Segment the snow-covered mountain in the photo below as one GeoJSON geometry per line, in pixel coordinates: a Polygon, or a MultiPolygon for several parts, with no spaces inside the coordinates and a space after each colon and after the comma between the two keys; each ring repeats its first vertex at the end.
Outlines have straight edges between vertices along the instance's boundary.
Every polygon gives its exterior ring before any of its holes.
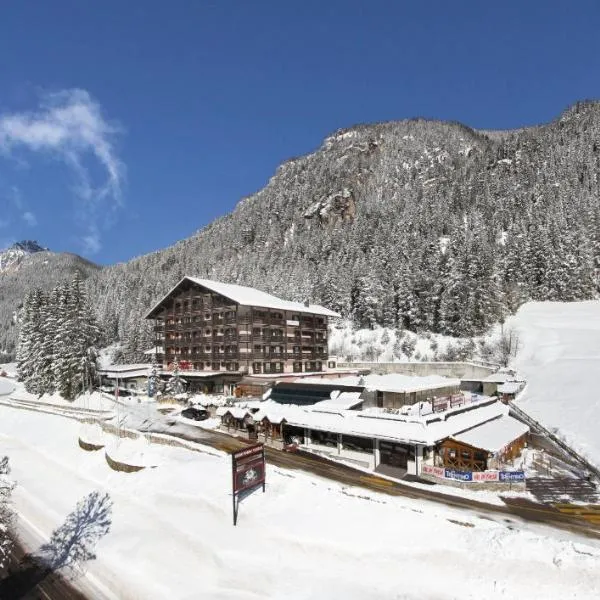
{"type": "Polygon", "coordinates": [[[12,270],[16,270],[22,262],[24,258],[38,252],[47,252],[49,248],[44,248],[36,240],[22,240],[24,241],[17,242],[8,248],[0,251],[0,274],[5,273],[12,270]]]}
{"type": "MultiPolygon", "coordinates": [[[[424,332],[467,339],[480,336],[528,300],[574,301],[595,298],[600,289],[600,102],[579,102],[548,124],[511,131],[479,131],[459,123],[417,119],[354,126],[330,135],[314,152],[282,163],[264,188],[240,201],[233,211],[173,246],[99,271],[88,280],[88,289],[110,342],[122,341],[128,359],[136,361],[136,354],[152,346],[152,330],[142,324],[145,312],[186,273],[251,286],[291,300],[311,300],[338,311],[358,328],[373,329],[379,325],[395,331],[424,332]]],[[[437,350],[430,344],[413,352],[429,357],[437,350]]],[[[5,340],[0,293],[0,350],[5,340]]],[[[30,287],[44,273],[32,273],[30,287]]],[[[33,253],[26,262],[49,253],[33,253]]],[[[409,336],[401,341],[411,351],[409,336]]]]}
{"type": "Polygon", "coordinates": [[[151,347],[151,333],[139,326],[146,310],[186,273],[255,287],[292,300],[310,299],[340,312],[358,328],[383,326],[400,331],[426,332],[465,338],[478,337],[528,300],[581,300],[593,298],[599,291],[600,255],[600,102],[584,102],[574,105],[549,124],[512,131],[479,131],[458,123],[419,119],[356,126],[329,135],[315,152],[284,162],[263,189],[240,201],[232,213],[214,221],[193,236],[163,250],[103,270],[89,280],[91,298],[96,298],[100,317],[113,341],[124,341],[134,350],[151,347]]]}

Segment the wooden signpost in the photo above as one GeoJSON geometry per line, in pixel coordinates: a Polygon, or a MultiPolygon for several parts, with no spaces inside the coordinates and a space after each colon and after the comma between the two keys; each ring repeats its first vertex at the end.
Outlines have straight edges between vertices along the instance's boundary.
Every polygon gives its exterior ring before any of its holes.
{"type": "Polygon", "coordinates": [[[241,493],[254,489],[262,485],[263,493],[265,492],[265,454],[263,444],[256,444],[231,453],[232,459],[232,485],[233,507],[233,521],[234,527],[237,523],[237,518],[240,496],[241,493]]]}

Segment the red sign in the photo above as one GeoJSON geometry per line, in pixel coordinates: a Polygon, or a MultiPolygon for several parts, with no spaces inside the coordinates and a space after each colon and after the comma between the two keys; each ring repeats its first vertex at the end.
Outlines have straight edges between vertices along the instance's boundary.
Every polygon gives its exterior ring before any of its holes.
{"type": "Polygon", "coordinates": [[[233,494],[234,526],[237,521],[237,509],[236,498],[240,493],[259,486],[263,486],[263,493],[265,490],[265,454],[263,444],[257,444],[239,450],[232,453],[232,478],[233,494]]]}
{"type": "Polygon", "coordinates": [[[259,485],[265,484],[265,463],[264,448],[262,444],[258,444],[232,453],[233,487],[234,494],[241,492],[259,485]]]}

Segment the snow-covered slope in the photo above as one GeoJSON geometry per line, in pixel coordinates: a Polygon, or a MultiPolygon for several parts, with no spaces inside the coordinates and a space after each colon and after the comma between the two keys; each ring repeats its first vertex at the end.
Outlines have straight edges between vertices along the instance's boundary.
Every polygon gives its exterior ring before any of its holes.
{"type": "Polygon", "coordinates": [[[17,269],[22,260],[29,255],[39,252],[47,251],[48,249],[41,246],[36,241],[30,240],[23,240],[25,241],[18,242],[6,249],[2,250],[0,248],[0,273],[6,272],[17,269]]]}
{"type": "Polygon", "coordinates": [[[291,600],[327,599],[366,600],[474,600],[519,598],[551,600],[597,598],[597,575],[600,564],[600,548],[595,540],[581,540],[537,526],[510,523],[410,499],[385,496],[343,486],[295,471],[285,471],[268,466],[266,494],[259,491],[242,500],[237,528],[231,524],[231,466],[229,456],[215,452],[201,453],[159,445],[160,466],[131,475],[109,470],[102,452],[82,452],[76,445],[80,424],[60,417],[0,407],[0,445],[10,457],[14,478],[18,483],[13,495],[23,523],[45,536],[63,522],[76,503],[92,491],[108,492],[114,504],[111,531],[96,546],[97,559],[86,564],[88,574],[102,583],[113,598],[244,600],[280,599],[291,600]]]}
{"type": "Polygon", "coordinates": [[[556,428],[567,441],[595,464],[600,466],[600,436],[598,423],[600,419],[600,301],[570,303],[548,302],[531,302],[522,306],[516,315],[509,320],[509,325],[515,328],[519,336],[519,350],[514,364],[527,381],[527,387],[518,401],[521,407],[547,427],[556,428]]]}

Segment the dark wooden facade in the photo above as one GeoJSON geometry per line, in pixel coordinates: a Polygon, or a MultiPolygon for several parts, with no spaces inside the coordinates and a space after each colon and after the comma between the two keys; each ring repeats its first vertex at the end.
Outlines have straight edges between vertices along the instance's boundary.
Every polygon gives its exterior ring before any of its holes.
{"type": "Polygon", "coordinates": [[[198,371],[240,371],[253,374],[268,373],[321,372],[328,358],[327,316],[296,310],[287,311],[258,306],[245,306],[185,278],[147,317],[155,320],[156,346],[165,349],[161,358],[165,368],[178,362],[182,371],[188,369],[198,371]]]}
{"type": "Polygon", "coordinates": [[[440,443],[437,449],[437,453],[441,460],[441,464],[445,467],[454,468],[467,471],[484,471],[491,468],[497,468],[502,464],[512,461],[519,456],[527,441],[527,434],[524,434],[511,442],[495,455],[487,450],[481,448],[477,448],[463,442],[449,438],[440,443]]]}

